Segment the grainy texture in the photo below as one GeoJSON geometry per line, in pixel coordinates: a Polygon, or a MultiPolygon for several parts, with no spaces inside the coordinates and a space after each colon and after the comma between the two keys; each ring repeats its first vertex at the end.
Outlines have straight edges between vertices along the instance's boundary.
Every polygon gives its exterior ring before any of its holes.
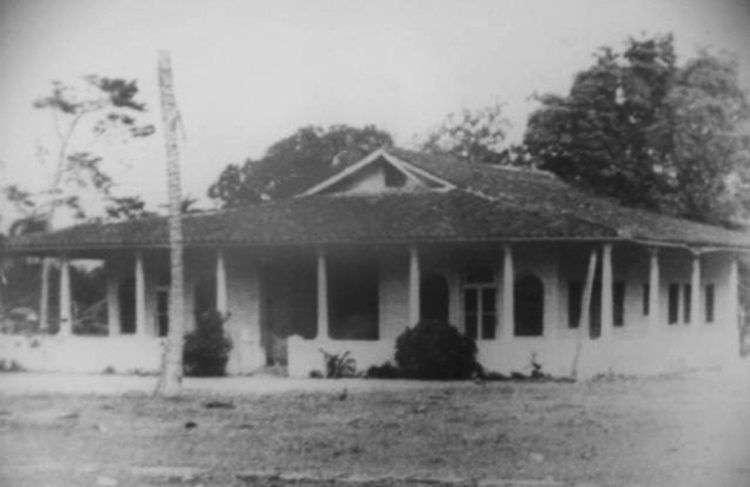
{"type": "Polygon", "coordinates": [[[204,403],[218,396],[202,394],[171,400],[155,398],[139,393],[119,396],[69,395],[0,396],[0,482],[4,485],[93,485],[97,476],[117,479],[120,485],[164,484],[163,480],[138,480],[133,468],[164,466],[207,472],[201,475],[203,485],[242,485],[234,476],[240,472],[265,471],[312,476],[360,475],[439,478],[554,479],[569,484],[586,481],[599,485],[750,485],[750,386],[714,372],[701,375],[565,384],[531,384],[499,383],[471,386],[460,384],[418,390],[382,392],[350,391],[345,400],[339,400],[339,393],[299,392],[265,395],[220,396],[222,401],[231,401],[235,408],[206,408],[204,403]]]}

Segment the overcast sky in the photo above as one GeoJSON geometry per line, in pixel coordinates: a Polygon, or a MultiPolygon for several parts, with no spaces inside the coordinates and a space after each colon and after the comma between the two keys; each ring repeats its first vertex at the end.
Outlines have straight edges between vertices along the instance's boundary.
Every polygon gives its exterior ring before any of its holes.
{"type": "MultiPolygon", "coordinates": [[[[516,1],[261,1],[58,1],[0,0],[0,158],[3,183],[11,181],[26,187],[38,186],[49,177],[35,157],[37,142],[53,147],[49,114],[32,109],[32,99],[48,91],[51,79],[68,80],[89,73],[137,79],[155,122],[159,122],[156,76],[156,49],[167,48],[172,53],[178,102],[183,114],[187,135],[183,165],[185,193],[201,197],[226,164],[260,156],[270,144],[307,124],[374,124],[392,133],[398,144],[407,145],[451,112],[502,101],[515,128],[511,137],[519,139],[532,103],[528,98],[533,92],[567,92],[575,72],[591,64],[593,50],[602,45],[622,46],[629,35],[674,32],[679,56],[684,60],[703,47],[734,53],[740,61],[743,85],[750,87],[750,2],[742,0],[516,1]]],[[[109,156],[107,166],[116,176],[119,194],[139,193],[153,206],[165,200],[164,155],[158,133],[146,143],[109,156]]]]}

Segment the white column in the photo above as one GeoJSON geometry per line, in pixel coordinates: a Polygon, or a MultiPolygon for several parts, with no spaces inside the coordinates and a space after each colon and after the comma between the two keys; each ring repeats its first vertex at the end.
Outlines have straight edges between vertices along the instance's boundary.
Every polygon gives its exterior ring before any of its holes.
{"type": "Polygon", "coordinates": [[[146,335],[146,307],[145,284],[145,277],[142,252],[138,251],[135,255],[135,329],[135,335],[146,335]]]}
{"type": "Polygon", "coordinates": [[[650,248],[649,285],[649,329],[652,331],[657,330],[660,324],[660,305],[659,301],[660,281],[658,255],[658,249],[654,248],[650,248]]]}
{"type": "Polygon", "coordinates": [[[514,335],[514,267],[512,249],[510,245],[503,246],[503,284],[502,313],[503,333],[506,338],[512,338],[514,335]]]}
{"type": "Polygon", "coordinates": [[[317,339],[327,340],[329,337],[329,321],[328,298],[327,269],[325,252],[320,248],[317,253],[317,339]]]}
{"type": "Polygon", "coordinates": [[[601,298],[601,325],[600,338],[606,339],[611,335],[613,326],[613,286],[612,263],[612,244],[604,244],[602,248],[602,259],[601,298]]]}
{"type": "Polygon", "coordinates": [[[41,275],[40,292],[39,315],[39,327],[41,332],[47,333],[49,329],[49,287],[50,271],[52,260],[44,256],[41,260],[41,275]]]}
{"type": "Polygon", "coordinates": [[[65,257],[61,258],[59,296],[59,330],[58,334],[61,336],[67,336],[72,334],[72,313],[71,290],[69,260],[65,257]]]}
{"type": "Polygon", "coordinates": [[[729,302],[729,308],[728,313],[731,320],[729,324],[735,331],[739,325],[740,308],[739,293],[739,262],[737,258],[733,257],[730,264],[729,280],[728,284],[729,302]]]}
{"type": "MultiPolygon", "coordinates": [[[[120,334],[120,308],[118,288],[118,281],[116,277],[112,275],[108,275],[106,285],[107,318],[108,332],[108,336],[115,336],[120,334]]],[[[108,274],[113,271],[107,269],[108,274]]]]}
{"type": "Polygon", "coordinates": [[[703,320],[701,313],[701,261],[699,252],[695,252],[692,256],[691,290],[690,305],[690,325],[697,330],[699,329],[699,325],[703,320]]]}
{"type": "Polygon", "coordinates": [[[408,326],[414,326],[420,321],[420,267],[418,251],[416,247],[412,246],[409,250],[409,321],[408,326]]]}
{"type": "Polygon", "coordinates": [[[226,273],[223,252],[218,249],[216,257],[216,273],[215,277],[216,287],[216,308],[219,313],[225,316],[228,312],[227,284],[226,279],[226,273]]]}

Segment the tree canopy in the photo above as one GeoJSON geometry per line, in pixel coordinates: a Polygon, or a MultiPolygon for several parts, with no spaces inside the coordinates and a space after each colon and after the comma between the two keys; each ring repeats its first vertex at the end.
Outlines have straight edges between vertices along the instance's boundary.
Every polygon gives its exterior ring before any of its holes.
{"type": "Polygon", "coordinates": [[[34,231],[48,228],[57,209],[64,207],[71,209],[75,217],[82,218],[86,216],[79,199],[82,189],[91,189],[105,199],[116,204],[111,194],[114,182],[102,167],[103,157],[92,150],[93,140],[104,136],[118,138],[120,142],[150,136],[154,131],[153,125],[141,122],[140,118],[146,110],[146,105],[137,99],[139,92],[136,80],[87,75],[73,83],[53,82],[49,93],[33,101],[33,107],[51,112],[57,139],[54,144],[39,145],[37,153],[40,164],[50,168],[49,179],[41,191],[33,192],[12,184],[0,188],[4,197],[22,217],[11,228],[14,233],[34,231]],[[82,137],[87,131],[94,137],[82,143],[82,137]]]}
{"type": "Polygon", "coordinates": [[[460,114],[450,113],[439,126],[427,135],[426,139],[420,146],[420,150],[427,153],[445,153],[453,155],[460,160],[472,163],[501,164],[507,164],[511,162],[512,151],[506,145],[506,133],[510,126],[510,122],[503,116],[501,105],[497,104],[476,110],[464,109],[460,114]]]}
{"type": "Polygon", "coordinates": [[[594,65],[576,75],[568,96],[548,94],[538,97],[542,106],[530,116],[524,140],[527,151],[541,166],[566,180],[581,184],[600,194],[614,197],[628,205],[645,207],[701,221],[723,224],[749,203],[742,189],[750,174],[750,112],[747,95],[738,85],[737,66],[733,61],[704,52],[678,66],[671,35],[629,40],[622,53],[605,47],[596,54],[594,65]]]}
{"type": "Polygon", "coordinates": [[[324,177],[340,170],[344,160],[362,157],[379,148],[393,145],[392,137],[387,133],[371,125],[360,128],[343,125],[335,125],[326,129],[316,126],[308,126],[300,128],[293,134],[273,144],[259,160],[248,159],[242,165],[234,164],[228,165],[209,189],[208,196],[220,201],[223,207],[233,207],[268,199],[289,197],[318,182],[324,177]]]}

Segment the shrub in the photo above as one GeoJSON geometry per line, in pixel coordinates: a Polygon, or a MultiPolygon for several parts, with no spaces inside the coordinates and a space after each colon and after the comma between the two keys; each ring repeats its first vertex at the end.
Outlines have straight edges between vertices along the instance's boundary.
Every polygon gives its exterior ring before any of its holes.
{"type": "Polygon", "coordinates": [[[0,372],[21,372],[25,371],[24,367],[20,363],[15,360],[11,360],[7,361],[4,359],[0,359],[0,372]]]}
{"type": "Polygon", "coordinates": [[[401,371],[395,366],[390,362],[388,361],[380,365],[375,365],[368,368],[366,372],[366,377],[370,378],[389,379],[393,379],[402,377],[401,371]]]}
{"type": "Polygon", "coordinates": [[[339,378],[352,377],[356,376],[356,364],[354,358],[351,357],[349,351],[347,351],[342,354],[335,354],[329,353],[324,350],[320,349],[320,351],[324,356],[326,371],[325,378],[339,378]]]}
{"type": "Polygon", "coordinates": [[[225,319],[219,312],[214,310],[202,314],[199,318],[196,329],[186,335],[183,358],[185,375],[204,377],[211,376],[225,376],[225,369],[232,346],[231,340],[224,335],[223,326],[225,319]]]}
{"type": "Polygon", "coordinates": [[[419,379],[448,380],[470,379],[477,372],[476,354],[478,350],[473,339],[462,334],[454,327],[446,323],[435,321],[422,321],[413,328],[408,328],[397,338],[395,359],[398,367],[404,377],[419,379]]]}

